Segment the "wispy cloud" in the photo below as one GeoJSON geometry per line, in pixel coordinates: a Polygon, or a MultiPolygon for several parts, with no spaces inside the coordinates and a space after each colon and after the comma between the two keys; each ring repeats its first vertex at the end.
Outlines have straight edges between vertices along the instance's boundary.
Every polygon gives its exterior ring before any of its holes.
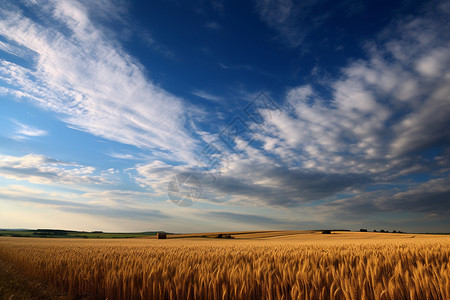
{"type": "Polygon", "coordinates": [[[243,71],[252,72],[263,75],[269,77],[274,78],[277,76],[276,75],[272,73],[248,64],[236,65],[226,64],[219,62],[218,64],[222,69],[226,70],[239,71],[243,71]]]}
{"type": "Polygon", "coordinates": [[[44,136],[48,134],[48,132],[44,130],[40,129],[27,125],[24,124],[15,120],[11,120],[16,124],[17,127],[15,131],[15,135],[13,137],[14,139],[23,140],[21,139],[26,139],[29,137],[35,137],[44,136]]]}
{"type": "Polygon", "coordinates": [[[277,38],[285,42],[292,47],[297,47],[301,45],[306,36],[325,21],[329,16],[329,9],[327,13],[319,14],[313,14],[312,9],[317,5],[324,2],[320,0],[306,1],[300,2],[289,0],[283,0],[279,1],[275,0],[256,0],[256,8],[262,20],[269,26],[275,29],[278,33],[277,38]]]}
{"type": "MultiPolygon", "coordinates": [[[[101,216],[110,218],[121,219],[144,220],[148,222],[154,219],[162,220],[169,217],[159,210],[150,208],[142,203],[137,204],[129,201],[110,201],[107,197],[105,200],[104,196],[110,197],[114,197],[114,192],[109,192],[109,194],[80,194],[81,201],[74,200],[74,195],[72,194],[57,192],[49,193],[37,189],[14,185],[8,185],[10,186],[0,187],[0,200],[27,203],[34,206],[55,209],[67,213],[74,213],[92,216],[101,216]]],[[[132,199],[140,195],[137,193],[121,191],[120,193],[123,200],[131,195],[132,199]]]]}
{"type": "Polygon", "coordinates": [[[220,30],[222,27],[219,23],[212,21],[208,22],[205,25],[206,28],[214,30],[220,30]]]}
{"type": "Polygon", "coordinates": [[[213,95],[202,90],[196,90],[190,93],[201,98],[212,101],[217,102],[223,101],[223,98],[219,96],[213,95]]]}
{"type": "Polygon", "coordinates": [[[153,162],[145,164],[140,164],[131,170],[136,171],[132,175],[136,182],[143,187],[151,188],[151,189],[155,196],[167,196],[167,186],[174,176],[180,173],[187,172],[194,172],[194,170],[183,165],[174,166],[158,160],[153,161],[153,162]]]}
{"type": "MultiPolygon", "coordinates": [[[[60,113],[62,119],[72,127],[107,139],[148,149],[161,155],[171,154],[171,160],[190,161],[192,157],[187,149],[194,149],[196,144],[186,128],[188,112],[182,100],[156,85],[145,76],[141,65],[132,57],[124,51],[118,42],[106,36],[89,18],[88,8],[79,2],[56,2],[32,5],[32,11],[38,12],[38,17],[32,19],[26,18],[20,7],[10,4],[0,10],[0,34],[28,51],[36,53],[35,67],[29,69],[7,61],[1,60],[0,79],[11,86],[6,89],[12,95],[26,98],[43,107],[60,113]],[[40,22],[40,18],[45,18],[45,26],[40,22]]],[[[102,9],[111,9],[109,5],[102,9]]]]}
{"type": "Polygon", "coordinates": [[[107,155],[114,158],[130,160],[134,160],[138,159],[138,158],[131,154],[115,153],[108,153],[107,155]]]}
{"type": "Polygon", "coordinates": [[[363,191],[359,191],[354,197],[336,200],[318,206],[314,208],[317,214],[322,214],[335,219],[344,220],[352,217],[357,219],[366,217],[374,214],[387,213],[412,212],[419,216],[428,216],[432,215],[436,220],[440,219],[445,220],[450,213],[450,204],[447,200],[450,196],[450,176],[433,179],[420,184],[415,184],[408,188],[399,188],[387,190],[363,191]]]}
{"type": "Polygon", "coordinates": [[[249,65],[229,65],[221,63],[218,63],[219,66],[223,69],[240,70],[244,70],[251,71],[255,68],[249,65]]]}
{"type": "Polygon", "coordinates": [[[201,211],[197,214],[201,216],[206,216],[212,219],[216,219],[234,222],[237,222],[241,224],[249,223],[252,224],[262,224],[270,226],[270,225],[283,223],[284,222],[274,218],[258,215],[240,213],[221,211],[207,210],[209,211],[201,211]]]}
{"type": "Polygon", "coordinates": [[[0,41],[0,50],[4,51],[10,54],[29,59],[32,59],[34,54],[33,52],[28,49],[24,49],[24,48],[19,46],[12,43],[7,43],[0,41]]]}
{"type": "Polygon", "coordinates": [[[10,179],[19,180],[24,180],[32,183],[41,184],[58,184],[71,185],[75,186],[81,184],[102,184],[110,182],[107,178],[95,174],[95,167],[84,166],[74,163],[61,161],[40,155],[30,154],[23,156],[12,156],[0,155],[0,176],[10,179]]]}
{"type": "Polygon", "coordinates": [[[165,45],[160,42],[159,42],[154,38],[152,36],[149,32],[143,29],[140,29],[139,32],[141,40],[149,47],[157,52],[161,53],[161,54],[170,59],[176,59],[177,56],[175,55],[174,51],[170,49],[165,45]]]}
{"type": "Polygon", "coordinates": [[[341,22],[345,19],[365,9],[366,3],[359,1],[349,0],[345,1],[315,0],[298,1],[292,0],[255,0],[255,7],[262,21],[275,31],[275,35],[274,39],[286,44],[290,47],[296,48],[302,45],[308,45],[308,39],[313,33],[326,26],[328,21],[333,18],[338,18],[341,22]]]}
{"type": "Polygon", "coordinates": [[[249,225],[256,229],[262,230],[267,229],[272,230],[275,228],[273,227],[291,229],[296,227],[299,228],[317,228],[327,228],[324,225],[314,220],[307,219],[302,214],[302,219],[299,219],[299,217],[289,218],[285,213],[280,216],[271,216],[266,212],[261,212],[258,214],[251,214],[220,210],[200,210],[195,213],[195,215],[201,218],[208,218],[211,222],[224,221],[232,228],[235,227],[237,231],[244,225],[247,229],[249,225]]]}

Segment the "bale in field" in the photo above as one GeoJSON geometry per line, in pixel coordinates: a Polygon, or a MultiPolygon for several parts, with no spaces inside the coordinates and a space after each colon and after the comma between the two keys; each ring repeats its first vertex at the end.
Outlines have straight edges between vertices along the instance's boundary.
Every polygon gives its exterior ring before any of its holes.
{"type": "Polygon", "coordinates": [[[157,235],[157,239],[166,239],[167,237],[166,233],[164,232],[158,232],[157,235]]]}
{"type": "Polygon", "coordinates": [[[324,230],[323,229],[322,234],[331,234],[331,230],[324,230]]]}

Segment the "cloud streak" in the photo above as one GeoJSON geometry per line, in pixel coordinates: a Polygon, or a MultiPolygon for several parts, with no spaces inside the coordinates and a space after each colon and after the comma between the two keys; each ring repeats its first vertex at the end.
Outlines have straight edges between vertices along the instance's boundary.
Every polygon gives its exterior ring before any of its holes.
{"type": "Polygon", "coordinates": [[[222,97],[216,96],[206,92],[202,90],[196,90],[192,92],[192,94],[198,97],[215,102],[220,102],[224,99],[222,97]]]}
{"type": "Polygon", "coordinates": [[[73,195],[65,193],[48,193],[38,190],[15,185],[8,185],[10,186],[0,187],[0,200],[4,200],[25,203],[33,205],[55,209],[67,212],[77,213],[87,215],[101,216],[111,218],[142,220],[148,221],[156,219],[161,220],[169,217],[158,210],[145,207],[141,203],[140,205],[127,201],[114,202],[108,201],[105,199],[116,198],[120,195],[123,199],[129,196],[133,198],[140,197],[139,193],[122,191],[115,196],[113,191],[106,193],[95,194],[89,193],[82,194],[80,198],[85,201],[73,201],[73,195]],[[102,201],[99,201],[98,195],[102,201]]]}
{"type": "Polygon", "coordinates": [[[84,166],[74,163],[60,161],[41,155],[30,154],[23,156],[10,156],[0,155],[0,176],[10,179],[19,180],[24,180],[32,183],[41,184],[62,184],[75,186],[81,184],[102,184],[111,182],[104,177],[99,175],[95,175],[95,167],[84,166]]]}
{"type": "MultiPolygon", "coordinates": [[[[0,34],[7,39],[9,44],[14,43],[21,49],[35,53],[32,69],[1,59],[0,80],[6,83],[6,92],[15,96],[28,99],[44,108],[58,112],[63,120],[71,127],[111,140],[151,150],[162,155],[171,154],[173,160],[188,161],[192,159],[189,151],[179,151],[180,148],[187,149],[195,149],[196,143],[186,129],[188,112],[182,100],[161,88],[145,76],[142,66],[122,49],[118,42],[105,35],[89,17],[88,8],[79,2],[71,1],[52,1],[43,5],[28,4],[37,12],[38,18],[32,20],[24,16],[21,8],[11,4],[2,5],[0,12],[0,34]]],[[[20,56],[21,52],[10,46],[11,51],[20,56]]],[[[101,9],[109,9],[109,5],[101,9]]]]}
{"type": "Polygon", "coordinates": [[[34,137],[45,136],[49,133],[47,131],[30,126],[22,123],[15,120],[11,120],[16,124],[17,127],[15,131],[15,136],[14,134],[13,139],[22,140],[22,139],[26,139],[30,137],[34,137]]]}

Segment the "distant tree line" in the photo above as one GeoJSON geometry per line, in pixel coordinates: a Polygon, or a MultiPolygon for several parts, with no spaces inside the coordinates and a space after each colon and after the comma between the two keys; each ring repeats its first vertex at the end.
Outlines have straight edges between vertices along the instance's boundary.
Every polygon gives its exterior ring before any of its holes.
{"type": "MultiPolygon", "coordinates": [[[[349,231],[351,230],[322,230],[322,234],[331,234],[332,232],[333,231],[349,231]]],[[[375,229],[372,231],[374,232],[389,233],[389,231],[387,230],[382,229],[378,231],[375,229]]],[[[393,229],[392,233],[404,233],[406,232],[394,230],[393,229]]],[[[363,232],[368,232],[368,230],[366,229],[361,229],[358,231],[363,232]]]]}
{"type": "MultiPolygon", "coordinates": [[[[384,233],[389,233],[389,231],[387,230],[382,229],[380,230],[379,231],[379,232],[384,233]]],[[[406,232],[394,230],[393,229],[392,233],[404,233],[406,232]]],[[[360,229],[360,232],[368,232],[368,230],[366,229],[360,229]]],[[[378,232],[375,228],[373,231],[374,232],[378,232]]]]}

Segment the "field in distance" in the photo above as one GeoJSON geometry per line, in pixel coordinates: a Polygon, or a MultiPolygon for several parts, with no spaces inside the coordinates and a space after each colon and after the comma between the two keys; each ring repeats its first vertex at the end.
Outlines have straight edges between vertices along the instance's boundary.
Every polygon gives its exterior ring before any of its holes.
{"type": "MultiPolygon", "coordinates": [[[[319,231],[263,231],[259,232],[235,232],[205,233],[185,235],[170,235],[166,241],[152,238],[118,239],[56,239],[0,237],[0,264],[8,265],[19,273],[21,280],[37,281],[67,297],[63,299],[320,299],[450,299],[450,236],[339,231],[324,235],[319,231]],[[213,238],[219,234],[230,234],[234,239],[213,238]]],[[[8,280],[0,280],[0,298],[8,298],[15,293],[19,296],[22,291],[16,291],[8,285],[8,280]]],[[[17,275],[5,274],[0,268],[0,279],[17,275]]],[[[49,299],[48,288],[42,299],[49,299]]]]}
{"type": "MultiPolygon", "coordinates": [[[[422,238],[431,237],[435,237],[438,235],[426,234],[416,234],[394,233],[368,232],[335,231],[331,231],[331,234],[322,234],[322,230],[296,231],[291,231],[285,230],[283,231],[248,231],[226,232],[191,233],[187,234],[171,234],[167,236],[168,239],[191,238],[216,238],[220,235],[225,236],[229,235],[232,239],[252,239],[256,240],[265,239],[307,240],[322,240],[351,239],[398,239],[413,238],[420,235],[422,238]]],[[[152,236],[150,237],[142,237],[145,238],[156,238],[156,236],[152,236]]]]}
{"type": "Polygon", "coordinates": [[[148,232],[126,233],[116,233],[97,231],[86,232],[86,231],[59,230],[55,229],[20,230],[12,230],[0,229],[0,236],[9,237],[16,237],[57,238],[90,238],[99,239],[104,238],[108,239],[117,238],[132,238],[143,237],[156,236],[157,232],[148,232]]]}

